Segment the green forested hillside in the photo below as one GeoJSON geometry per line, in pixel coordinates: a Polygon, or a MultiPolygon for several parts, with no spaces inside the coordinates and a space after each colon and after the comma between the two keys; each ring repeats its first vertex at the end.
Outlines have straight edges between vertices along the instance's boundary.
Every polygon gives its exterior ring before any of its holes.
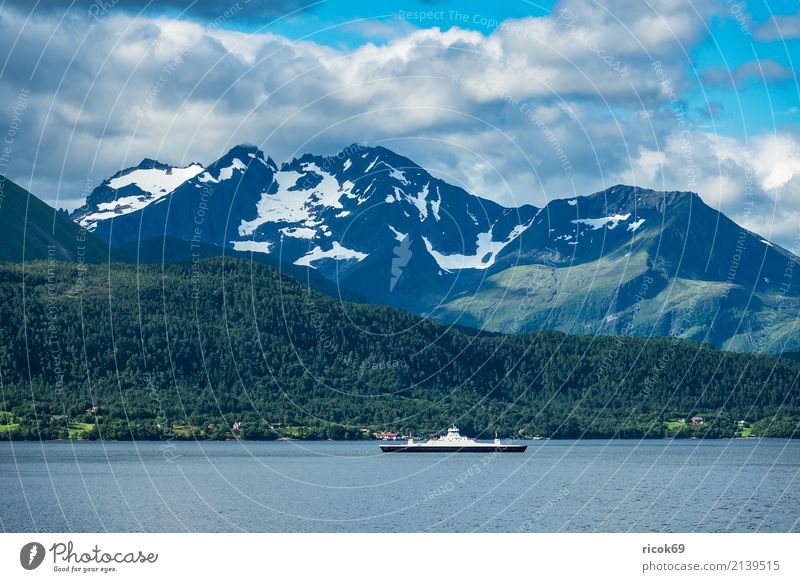
{"type": "Polygon", "coordinates": [[[108,261],[109,253],[107,245],[88,233],[67,217],[28,192],[4,176],[0,175],[0,261],[11,261],[16,262],[40,259],[83,261],[93,263],[108,261]]]}
{"type": "Polygon", "coordinates": [[[524,233],[527,246],[540,251],[516,254],[507,249],[505,259],[488,275],[477,290],[471,289],[439,306],[439,319],[494,331],[526,331],[549,328],[577,334],[678,337],[708,343],[727,350],[771,354],[797,350],[800,344],[797,315],[800,310],[800,281],[793,273],[798,257],[740,226],[702,201],[695,193],[661,192],[617,185],[607,191],[569,201],[555,200],[548,205],[548,217],[524,233]],[[574,221],[576,210],[583,216],[628,216],[630,221],[638,217],[635,228],[596,228],[574,221]]]}
{"type": "Polygon", "coordinates": [[[4,414],[0,411],[0,430],[15,437],[156,438],[211,437],[274,438],[278,436],[355,438],[375,429],[427,434],[455,422],[468,434],[575,436],[732,436],[741,432],[740,419],[752,424],[753,435],[793,436],[800,417],[799,363],[792,360],[724,352],[682,340],[568,336],[557,331],[502,336],[454,329],[386,307],[345,303],[313,291],[269,267],[244,261],[216,258],[191,264],[91,266],[48,262],[0,265],[0,376],[4,414]],[[703,424],[678,423],[689,416],[703,416],[703,424]]]}

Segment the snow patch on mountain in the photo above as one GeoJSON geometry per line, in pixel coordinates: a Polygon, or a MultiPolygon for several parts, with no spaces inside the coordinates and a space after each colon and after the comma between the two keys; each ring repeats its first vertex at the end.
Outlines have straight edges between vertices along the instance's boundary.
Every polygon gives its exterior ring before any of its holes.
{"type": "MultiPolygon", "coordinates": [[[[348,188],[344,185],[341,186],[335,177],[329,173],[321,169],[314,163],[307,163],[302,165],[303,170],[313,173],[321,177],[322,181],[313,189],[312,196],[316,197],[317,203],[330,208],[343,208],[340,199],[343,194],[345,194],[348,188]]],[[[353,184],[345,182],[348,186],[353,184]]]]}
{"type": "Polygon", "coordinates": [[[572,220],[571,222],[577,224],[585,224],[592,227],[593,230],[597,230],[607,225],[609,229],[614,229],[620,222],[628,220],[632,216],[628,213],[623,215],[617,214],[610,216],[598,218],[593,218],[572,220]]]}
{"type": "Polygon", "coordinates": [[[331,249],[326,250],[322,250],[320,246],[316,246],[313,250],[298,259],[293,263],[296,265],[313,267],[313,263],[322,259],[329,259],[342,260],[353,259],[360,261],[367,257],[367,254],[344,247],[337,241],[333,241],[331,249]]]}
{"type": "MultiPolygon", "coordinates": [[[[140,190],[151,194],[156,198],[167,194],[186,181],[192,178],[204,170],[200,164],[193,164],[184,168],[160,168],[138,169],[109,180],[109,186],[117,190],[134,183],[140,190]]],[[[149,201],[155,199],[150,197],[149,201]]]]}
{"type": "Polygon", "coordinates": [[[313,239],[318,232],[310,228],[302,227],[298,227],[296,228],[284,228],[280,229],[280,232],[287,236],[295,238],[308,239],[313,239]]]}
{"type": "Polygon", "coordinates": [[[645,221],[646,220],[642,218],[635,221],[628,225],[627,230],[630,231],[635,232],[645,221]]]}
{"type": "Polygon", "coordinates": [[[406,237],[408,233],[403,233],[399,231],[392,226],[388,225],[390,230],[391,230],[395,238],[398,242],[402,242],[406,237]]]}
{"type": "Polygon", "coordinates": [[[115,209],[110,211],[93,213],[79,219],[78,222],[83,228],[91,232],[95,230],[97,223],[103,220],[110,219],[135,210],[122,207],[119,210],[115,209]]]}
{"type": "Polygon", "coordinates": [[[398,170],[385,162],[381,163],[388,168],[389,168],[391,177],[399,181],[404,185],[408,185],[409,183],[405,176],[405,172],[398,170]]]}
{"type": "Polygon", "coordinates": [[[269,253],[272,245],[272,243],[264,241],[259,242],[257,241],[231,241],[234,250],[237,251],[252,252],[269,253]]]}
{"type": "Polygon", "coordinates": [[[416,196],[407,196],[407,199],[416,206],[420,214],[420,222],[424,221],[428,215],[428,210],[426,198],[427,198],[429,189],[429,183],[426,183],[423,187],[420,193],[416,196]]]}
{"type": "MultiPolygon", "coordinates": [[[[261,226],[267,223],[300,223],[307,227],[316,227],[322,225],[322,221],[318,220],[320,212],[326,209],[343,209],[342,197],[351,198],[355,197],[352,191],[355,184],[347,179],[340,185],[336,177],[312,162],[307,162],[300,165],[300,171],[284,169],[275,173],[274,178],[277,187],[275,193],[263,192],[257,206],[257,217],[251,221],[244,220],[239,224],[238,233],[243,236],[250,236],[261,226]]],[[[299,238],[313,238],[318,232],[309,228],[282,229],[283,234],[299,238]]],[[[349,211],[342,211],[335,216],[341,218],[348,215],[349,211]]]]}
{"type": "Polygon", "coordinates": [[[97,205],[99,211],[113,211],[112,214],[122,213],[122,211],[132,211],[146,206],[154,198],[145,196],[129,196],[105,203],[101,203],[97,205]]]}
{"type": "Polygon", "coordinates": [[[428,251],[443,270],[451,271],[470,268],[477,269],[485,269],[490,267],[494,264],[497,254],[530,226],[531,222],[526,223],[528,224],[515,226],[505,241],[493,241],[493,234],[494,226],[487,232],[477,234],[476,253],[472,255],[455,254],[445,255],[435,250],[430,242],[426,237],[422,237],[428,251]]]}
{"type": "Polygon", "coordinates": [[[367,187],[363,191],[361,195],[357,195],[351,192],[347,196],[352,198],[355,197],[357,198],[357,204],[361,204],[369,200],[369,190],[374,186],[375,179],[373,179],[367,187]]]}
{"type": "Polygon", "coordinates": [[[260,226],[268,222],[302,222],[310,218],[305,207],[306,198],[295,191],[288,190],[296,184],[303,174],[293,171],[281,171],[274,176],[277,184],[277,189],[276,193],[263,192],[257,206],[257,217],[250,221],[242,221],[238,229],[239,235],[246,236],[251,234],[260,226]]]}
{"type": "Polygon", "coordinates": [[[437,197],[435,200],[431,200],[431,210],[436,221],[440,221],[440,214],[441,196],[439,191],[439,187],[437,185],[436,190],[437,197]]]}
{"type": "Polygon", "coordinates": [[[166,167],[138,168],[111,179],[105,184],[113,190],[134,186],[143,193],[126,196],[107,202],[97,204],[96,211],[88,213],[77,218],[78,223],[84,228],[90,231],[95,231],[98,222],[138,211],[152,203],[159,203],[164,201],[165,197],[185,182],[204,171],[204,167],[198,164],[192,164],[186,167],[166,167]]]}
{"type": "Polygon", "coordinates": [[[217,178],[213,177],[210,172],[206,171],[198,178],[199,181],[204,183],[206,182],[219,183],[227,180],[233,177],[233,172],[236,170],[243,171],[248,167],[240,159],[234,158],[231,163],[231,165],[220,169],[217,178]]]}

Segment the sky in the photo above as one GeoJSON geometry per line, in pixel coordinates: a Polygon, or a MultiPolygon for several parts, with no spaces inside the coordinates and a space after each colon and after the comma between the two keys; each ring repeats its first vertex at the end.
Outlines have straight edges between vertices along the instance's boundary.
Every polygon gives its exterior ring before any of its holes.
{"type": "Polygon", "coordinates": [[[472,193],[508,205],[545,205],[549,200],[596,192],[621,182],[661,190],[690,190],[746,227],[791,250],[800,251],[800,85],[795,70],[800,57],[800,5],[795,1],[624,0],[535,2],[399,1],[189,0],[73,0],[0,0],[0,130],[4,135],[0,171],[55,206],[74,210],[101,181],[148,156],[169,164],[211,163],[237,143],[254,143],[280,164],[304,153],[332,154],[355,142],[388,147],[472,193]]]}

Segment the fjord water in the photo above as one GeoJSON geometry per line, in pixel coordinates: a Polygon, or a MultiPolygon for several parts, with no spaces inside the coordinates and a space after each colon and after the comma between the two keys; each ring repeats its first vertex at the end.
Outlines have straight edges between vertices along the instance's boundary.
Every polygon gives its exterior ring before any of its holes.
{"type": "Polygon", "coordinates": [[[673,441],[616,441],[534,441],[524,454],[453,454],[449,455],[381,454],[375,442],[180,442],[167,445],[156,442],[8,442],[0,444],[0,526],[5,531],[101,531],[124,532],[157,531],[246,531],[279,532],[313,531],[394,532],[418,531],[497,532],[540,531],[588,532],[667,531],[800,531],[800,441],[765,440],[673,441]]]}

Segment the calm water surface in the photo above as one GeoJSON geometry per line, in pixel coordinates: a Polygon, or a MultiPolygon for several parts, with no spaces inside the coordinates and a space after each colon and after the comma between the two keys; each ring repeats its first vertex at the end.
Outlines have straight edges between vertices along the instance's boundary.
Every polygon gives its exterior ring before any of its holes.
{"type": "Polygon", "coordinates": [[[380,454],[376,442],[181,442],[165,455],[161,443],[84,442],[0,443],[0,529],[7,531],[255,531],[278,532],[311,531],[484,531],[488,532],[545,531],[800,531],[800,441],[730,441],[533,441],[525,454],[380,454]]]}

